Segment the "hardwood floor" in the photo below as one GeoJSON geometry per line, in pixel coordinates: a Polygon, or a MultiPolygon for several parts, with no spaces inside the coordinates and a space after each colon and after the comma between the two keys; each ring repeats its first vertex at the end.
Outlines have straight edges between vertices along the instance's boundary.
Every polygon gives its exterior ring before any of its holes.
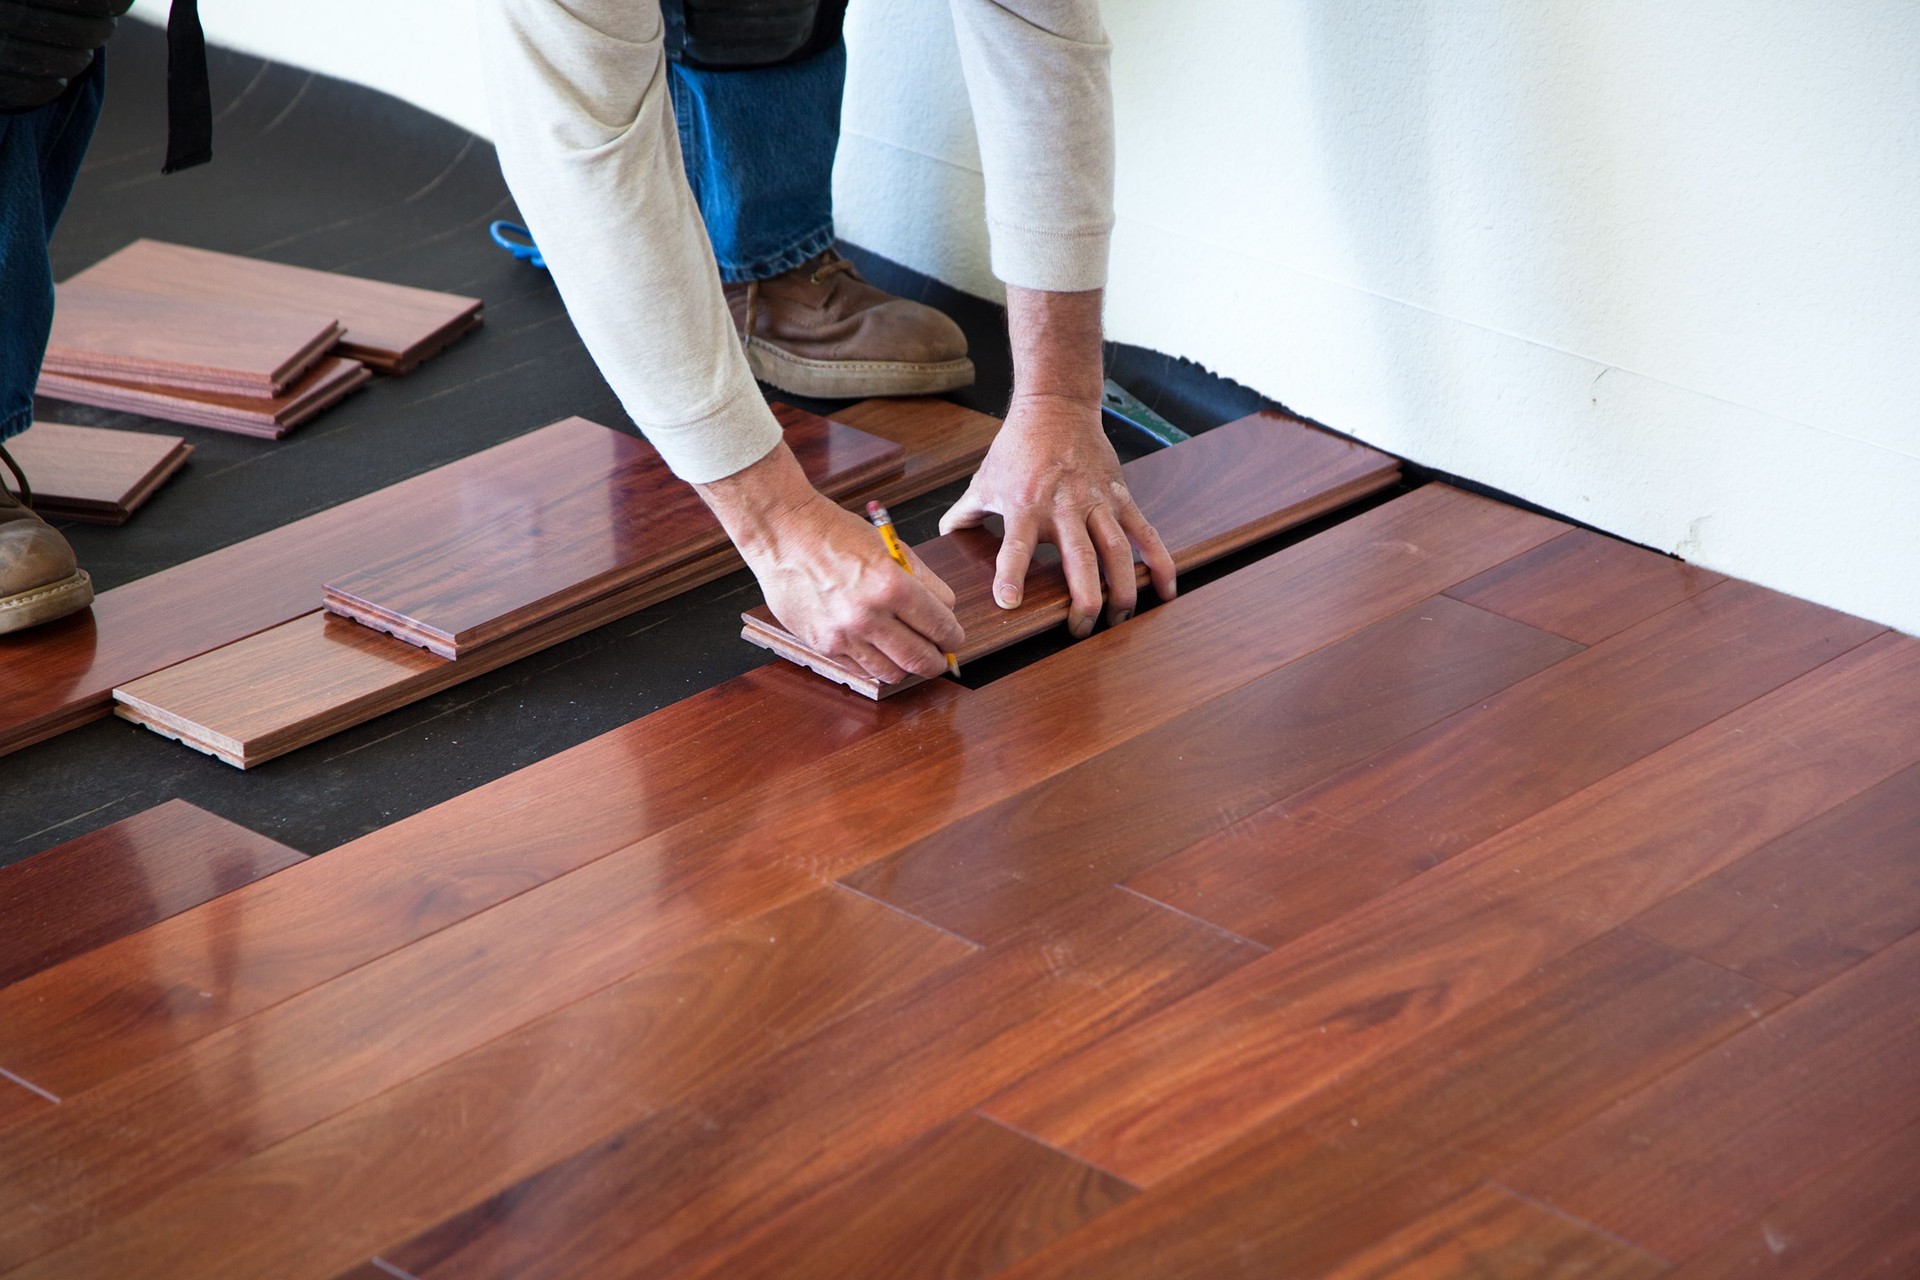
{"type": "MultiPolygon", "coordinates": [[[[876,702],[780,661],[309,860],[172,804],[0,874],[0,1274],[35,1277],[254,1276],[291,1280],[810,1276],[1358,1280],[1908,1276],[1920,1246],[1920,640],[1429,483],[977,689],[937,680],[876,702]],[[209,874],[206,849],[232,847],[230,879],[209,874]]],[[[858,412],[934,475],[940,413],[876,404],[858,412]]],[[[419,674],[458,665],[412,650],[419,674]]]]}

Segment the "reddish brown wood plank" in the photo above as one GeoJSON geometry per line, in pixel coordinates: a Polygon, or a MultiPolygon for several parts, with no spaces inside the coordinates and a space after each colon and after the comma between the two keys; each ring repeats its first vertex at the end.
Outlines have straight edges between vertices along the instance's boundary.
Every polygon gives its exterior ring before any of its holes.
{"type": "Polygon", "coordinates": [[[324,357],[278,395],[262,397],[183,390],[154,384],[94,377],[70,376],[43,369],[36,390],[38,395],[267,439],[278,439],[321,413],[369,381],[371,375],[361,363],[338,356],[324,357]]]}
{"type": "MultiPolygon", "coordinates": [[[[69,1153],[77,1168],[32,1164],[0,1190],[9,1203],[33,1203],[40,1221],[0,1219],[0,1261],[17,1263],[133,1210],[132,1216],[28,1267],[27,1274],[253,1274],[329,1276],[383,1242],[495,1188],[515,1167],[536,1168],[592,1106],[610,1125],[653,1111],[887,994],[912,986],[963,959],[973,948],[842,890],[829,888],[729,927],[719,911],[704,926],[711,937],[577,1003],[554,1010],[438,1071],[410,1084],[383,1061],[414,1054],[417,1032],[377,1040],[349,1018],[339,1034],[365,1038],[351,1055],[323,1036],[307,1045],[317,1064],[304,1069],[283,1054],[281,1009],[264,1014],[255,1047],[239,1027],[232,1061],[248,1084],[243,1097],[204,1097],[206,1076],[168,1064],[123,1092],[114,1125],[96,1093],[68,1103],[89,1113],[88,1126],[59,1115],[0,1136],[1,1143],[69,1153]],[[324,1198],[358,1186],[357,1207],[340,1218],[305,1215],[308,1229],[234,1230],[234,1222],[266,1223],[251,1212],[296,1185],[324,1198]],[[315,1129],[312,1123],[344,1109],[340,1078],[354,1068],[401,1087],[315,1129]],[[513,1123],[545,1101],[559,1104],[552,1131],[513,1123]],[[294,1140],[236,1167],[231,1161],[297,1133],[294,1140]],[[421,1158],[452,1157],[429,1176],[421,1158]],[[103,1145],[122,1149],[117,1160],[101,1159],[103,1145]]],[[[467,997],[430,984],[366,1006],[414,1004],[422,1021],[440,1021],[431,1005],[467,997]]],[[[564,943],[547,963],[566,963],[564,943]]]]}
{"type": "Polygon", "coordinates": [[[1868,639],[1878,628],[1869,623],[1743,583],[1728,582],[1703,593],[1216,835],[1129,880],[1137,890],[1274,946],[1302,935],[1868,639]]]}
{"type": "Polygon", "coordinates": [[[1669,1258],[1683,1259],[1897,1128],[1920,1118],[1920,936],[1895,945],[1598,1116],[1509,1170],[1501,1181],[1669,1258]]]}
{"type": "Polygon", "coordinates": [[[992,941],[1095,886],[1120,880],[1174,850],[1579,650],[1578,645],[1438,596],[1217,698],[979,813],[947,826],[846,878],[849,885],[976,941],[992,941]]]}
{"type": "Polygon", "coordinates": [[[1326,1082],[1421,1036],[1549,962],[1920,759],[1920,642],[1889,636],[1869,643],[1661,750],[1262,960],[1175,1008],[1039,1074],[990,1107],[989,1114],[1141,1186],[1160,1180],[1291,1105],[1326,1082]]]}
{"type": "Polygon", "coordinates": [[[902,445],[905,452],[904,469],[898,478],[881,482],[869,496],[888,505],[923,494],[974,473],[1001,426],[1001,420],[937,398],[873,398],[835,412],[835,420],[902,445]]]}
{"type": "Polygon", "coordinates": [[[1722,576],[1590,531],[1575,529],[1552,542],[1449,590],[1450,596],[1590,646],[1726,580],[1722,576]]]}
{"type": "Polygon", "coordinates": [[[1634,927],[1677,947],[1786,991],[1804,993],[1920,927],[1920,766],[1905,771],[1637,917],[1634,927]]]}
{"type": "MultiPolygon", "coordinates": [[[[495,478],[432,537],[327,579],[326,608],[452,659],[616,591],[651,579],[676,565],[724,547],[727,535],[691,486],[675,478],[649,444],[634,437],[608,432],[601,456],[576,475],[547,471],[495,478]]],[[[902,447],[787,406],[774,406],[793,448],[812,452],[819,486],[831,497],[844,497],[902,469],[902,447]]]]}
{"type": "MultiPolygon", "coordinates": [[[[184,464],[194,450],[180,437],[36,421],[30,429],[6,441],[6,449],[27,476],[36,512],[48,519],[119,525],[184,464]]],[[[11,472],[0,471],[0,481],[17,493],[11,472]]]]}
{"type": "MultiPolygon", "coordinates": [[[[1179,568],[1190,569],[1395,483],[1399,464],[1391,457],[1276,414],[1254,415],[1126,464],[1123,470],[1133,497],[1160,534],[1179,568]]],[[[1035,558],[1019,608],[1003,610],[991,597],[999,539],[985,529],[962,530],[915,546],[918,555],[956,594],[955,612],[967,636],[957,655],[963,664],[1064,623],[1068,609],[1067,586],[1055,549],[1047,547],[1035,558]]],[[[743,616],[743,637],[873,698],[887,696],[918,681],[883,686],[816,653],[789,634],[763,605],[743,616]]]]}
{"type": "Polygon", "coordinates": [[[262,309],[243,305],[161,297],[76,281],[57,287],[54,315],[43,367],[67,376],[100,377],[262,397],[278,395],[332,346],[342,330],[333,317],[319,310],[262,309]]]}
{"type": "Polygon", "coordinates": [[[1904,1280],[1920,1274],[1920,1124],[1912,1124],[1846,1161],[1714,1242],[1673,1273],[1675,1280],[1904,1280]]]}
{"type": "Polygon", "coordinates": [[[0,986],[6,985],[303,861],[301,853],[176,798],[0,870],[0,986]]]}
{"type": "Polygon", "coordinates": [[[387,372],[405,372],[479,324],[482,303],[475,299],[150,240],[138,240],[79,274],[73,280],[173,297],[296,311],[317,310],[338,318],[345,329],[337,351],[387,372]]]}
{"type": "Polygon", "coordinates": [[[1459,1277],[1489,1280],[1653,1280],[1670,1270],[1664,1261],[1493,1186],[1484,1186],[1329,1273],[1326,1280],[1436,1280],[1459,1277]]]}

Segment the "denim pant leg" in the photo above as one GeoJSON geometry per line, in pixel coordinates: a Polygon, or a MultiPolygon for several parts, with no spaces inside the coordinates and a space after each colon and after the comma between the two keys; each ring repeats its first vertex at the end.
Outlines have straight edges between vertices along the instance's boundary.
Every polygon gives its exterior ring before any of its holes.
{"type": "Polygon", "coordinates": [[[684,163],[691,188],[701,210],[723,280],[734,283],[768,278],[796,267],[833,244],[831,178],[839,134],[846,63],[844,42],[816,56],[779,67],[705,72],[670,63],[669,76],[684,163]]]}
{"type": "Polygon", "coordinates": [[[92,65],[57,100],[31,112],[0,115],[0,441],[26,429],[32,422],[33,394],[50,329],[55,295],[48,244],[73,185],[98,117],[104,93],[106,50],[97,51],[92,65]]]}

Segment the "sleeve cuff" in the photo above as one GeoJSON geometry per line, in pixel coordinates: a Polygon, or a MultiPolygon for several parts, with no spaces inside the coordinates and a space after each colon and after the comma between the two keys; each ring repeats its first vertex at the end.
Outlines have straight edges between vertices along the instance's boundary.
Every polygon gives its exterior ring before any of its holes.
{"type": "Polygon", "coordinates": [[[1012,225],[989,218],[991,266],[997,279],[1016,287],[1054,292],[1081,292],[1104,288],[1107,282],[1111,229],[1071,232],[1042,231],[1012,225]]]}
{"type": "Polygon", "coordinates": [[[711,483],[733,474],[764,458],[782,439],[782,430],[751,381],[718,409],[703,417],[671,426],[641,423],[644,434],[676,476],[692,484],[711,483]]]}

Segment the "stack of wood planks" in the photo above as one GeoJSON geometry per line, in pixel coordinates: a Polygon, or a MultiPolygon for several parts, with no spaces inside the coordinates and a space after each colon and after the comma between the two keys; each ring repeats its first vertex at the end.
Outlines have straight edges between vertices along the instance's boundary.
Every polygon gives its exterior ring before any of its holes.
{"type": "MultiPolygon", "coordinates": [[[[6,441],[6,448],[26,476],[32,490],[32,507],[43,517],[119,526],[182,466],[194,450],[182,437],[40,422],[35,422],[28,430],[6,441]]],[[[12,487],[12,476],[0,473],[0,479],[12,487]]]]}
{"type": "Polygon", "coordinates": [[[1920,641],[1447,487],[1425,484],[976,690],[941,680],[874,702],[779,661],[328,852],[300,861],[179,806],[95,835],[106,883],[168,885],[147,901],[94,903],[72,848],[0,872],[0,934],[49,895],[14,886],[76,878],[61,924],[0,958],[0,1273],[21,1277],[273,1276],[281,1280],[823,1276],[1286,1278],[1911,1276],[1920,1260],[1920,641]]]}
{"type": "Polygon", "coordinates": [[[369,368],[394,374],[411,369],[481,323],[481,303],[474,299],[148,240],[137,241],[57,286],[53,328],[38,388],[41,395],[266,438],[279,438],[367,382],[369,368]]]}

